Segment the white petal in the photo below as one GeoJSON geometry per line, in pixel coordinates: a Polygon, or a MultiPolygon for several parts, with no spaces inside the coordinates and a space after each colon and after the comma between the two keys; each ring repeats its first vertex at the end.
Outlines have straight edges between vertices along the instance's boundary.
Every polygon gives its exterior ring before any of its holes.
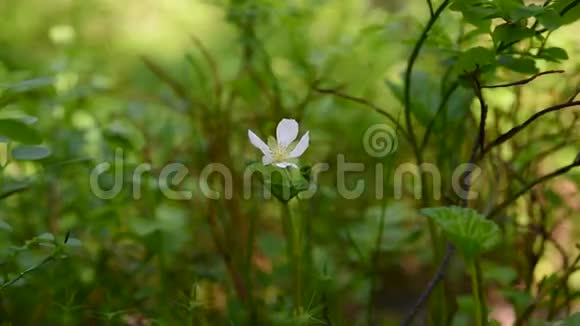
{"type": "Polygon", "coordinates": [[[272,163],[273,161],[272,157],[269,155],[264,155],[262,158],[262,164],[264,165],[268,165],[272,163]]]}
{"type": "Polygon", "coordinates": [[[299,126],[296,120],[290,119],[282,119],[278,124],[276,132],[278,144],[282,146],[286,147],[296,139],[299,130],[299,126]]]}
{"type": "Polygon", "coordinates": [[[270,155],[271,151],[267,144],[263,141],[254,133],[250,130],[248,128],[248,135],[249,139],[252,144],[252,145],[261,150],[264,155],[270,155]]]}
{"type": "Polygon", "coordinates": [[[290,167],[297,168],[299,167],[295,164],[290,162],[281,162],[273,164],[278,167],[283,168],[290,167]]]}
{"type": "Polygon", "coordinates": [[[298,143],[293,150],[289,153],[288,157],[291,158],[296,158],[302,155],[306,150],[309,146],[309,131],[307,131],[302,137],[298,143]]]}

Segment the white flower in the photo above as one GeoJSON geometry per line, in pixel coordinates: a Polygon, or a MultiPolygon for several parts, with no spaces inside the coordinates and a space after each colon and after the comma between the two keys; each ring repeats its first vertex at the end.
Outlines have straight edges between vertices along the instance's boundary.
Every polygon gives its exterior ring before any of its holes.
{"type": "Polygon", "coordinates": [[[298,136],[299,126],[295,120],[291,119],[282,119],[279,123],[276,130],[276,135],[277,139],[271,139],[267,144],[255,134],[255,133],[248,129],[248,136],[251,143],[257,148],[261,150],[263,154],[262,162],[265,166],[271,164],[283,168],[290,167],[299,168],[296,164],[291,162],[292,159],[295,159],[301,156],[309,146],[309,130],[304,134],[295,146],[291,146],[298,136]]]}

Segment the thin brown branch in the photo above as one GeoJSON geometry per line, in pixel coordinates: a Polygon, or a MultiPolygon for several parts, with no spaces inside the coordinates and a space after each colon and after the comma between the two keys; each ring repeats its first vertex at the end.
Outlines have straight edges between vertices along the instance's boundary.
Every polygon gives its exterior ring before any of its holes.
{"type": "Polygon", "coordinates": [[[574,101],[566,103],[560,104],[547,108],[536,113],[529,118],[523,123],[519,125],[514,127],[505,133],[501,135],[494,140],[485,147],[481,153],[480,159],[488,152],[493,148],[502,144],[513,137],[522,130],[539,118],[548,113],[575,106],[580,106],[580,101],[574,101]]]}
{"type": "Polygon", "coordinates": [[[576,167],[580,166],[580,152],[575,160],[570,164],[560,168],[531,182],[514,195],[503,202],[494,208],[487,216],[490,219],[494,218],[496,215],[520,197],[539,184],[566,173],[576,167]]]}
{"type": "Polygon", "coordinates": [[[545,75],[559,73],[563,73],[566,71],[562,70],[549,70],[547,71],[541,72],[534,75],[528,78],[521,80],[504,84],[492,85],[482,85],[481,88],[498,88],[515,86],[522,85],[529,83],[539,77],[545,75]]]}

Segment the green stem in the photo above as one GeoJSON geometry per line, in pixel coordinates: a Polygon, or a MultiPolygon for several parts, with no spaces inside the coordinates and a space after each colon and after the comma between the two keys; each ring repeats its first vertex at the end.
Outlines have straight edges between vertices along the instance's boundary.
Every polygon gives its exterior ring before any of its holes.
{"type": "Polygon", "coordinates": [[[290,201],[284,204],[285,212],[284,217],[285,221],[284,223],[286,235],[288,243],[287,250],[288,257],[293,269],[293,287],[295,312],[298,316],[302,311],[302,246],[302,227],[301,214],[297,214],[292,211],[296,209],[297,199],[291,199],[290,201]]]}
{"type": "Polygon", "coordinates": [[[477,259],[475,259],[468,263],[471,276],[472,290],[475,306],[476,326],[482,326],[487,325],[486,310],[485,300],[483,296],[481,282],[480,272],[477,259]]]}

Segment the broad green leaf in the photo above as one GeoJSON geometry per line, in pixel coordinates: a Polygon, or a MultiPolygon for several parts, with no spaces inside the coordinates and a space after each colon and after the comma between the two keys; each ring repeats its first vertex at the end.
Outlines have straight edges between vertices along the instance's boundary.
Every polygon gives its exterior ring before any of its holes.
{"type": "Polygon", "coordinates": [[[18,120],[12,119],[0,119],[0,135],[8,138],[12,140],[31,145],[39,144],[42,140],[42,139],[36,130],[35,130],[25,123],[18,120]]]}
{"type": "Polygon", "coordinates": [[[569,58],[567,53],[564,49],[557,47],[549,47],[551,48],[546,48],[541,51],[537,56],[537,57],[545,59],[549,61],[558,62],[562,60],[566,60],[569,58]]]}
{"type": "Polygon", "coordinates": [[[548,8],[553,8],[561,17],[561,25],[564,25],[572,23],[580,19],[580,2],[577,0],[558,0],[553,2],[548,8]],[[565,13],[562,15],[560,14],[565,13]]]}
{"type": "Polygon", "coordinates": [[[467,50],[463,52],[458,56],[454,66],[454,69],[459,76],[465,73],[470,73],[478,69],[481,69],[494,64],[495,62],[494,53],[490,50],[486,48],[482,47],[475,47],[467,50]]]}
{"type": "Polygon", "coordinates": [[[501,233],[499,228],[493,221],[488,220],[473,209],[453,206],[421,209],[421,213],[432,219],[443,231],[449,239],[467,259],[472,259],[496,246],[501,241],[501,233]]]}
{"type": "Polygon", "coordinates": [[[54,242],[55,240],[55,238],[53,234],[51,233],[44,233],[36,237],[37,240],[41,242],[54,242]]]}
{"type": "Polygon", "coordinates": [[[535,34],[533,30],[529,28],[519,25],[508,23],[504,23],[504,24],[497,26],[494,30],[492,34],[493,41],[497,46],[515,43],[521,40],[526,38],[533,37],[535,34]]]}
{"type": "Polygon", "coordinates": [[[14,194],[25,190],[28,189],[29,185],[28,183],[10,183],[3,185],[0,189],[0,199],[3,199],[14,194]]]}
{"type": "Polygon", "coordinates": [[[540,70],[536,66],[536,64],[534,60],[530,58],[515,57],[507,56],[503,56],[498,59],[498,63],[502,66],[509,69],[520,73],[527,74],[533,74],[538,72],[540,70]]]}
{"type": "Polygon", "coordinates": [[[527,6],[522,5],[524,4],[520,4],[520,5],[513,9],[512,10],[509,14],[510,18],[514,21],[518,21],[522,19],[531,17],[535,17],[544,13],[545,12],[545,8],[541,6],[535,5],[534,4],[527,6]]]}
{"type": "Polygon", "coordinates": [[[542,26],[543,26],[549,30],[552,31],[562,26],[563,22],[562,18],[558,12],[553,8],[551,7],[547,7],[541,14],[537,16],[537,18],[542,26]]]}
{"type": "Polygon", "coordinates": [[[50,149],[40,146],[20,146],[13,149],[11,153],[13,158],[16,160],[25,161],[29,161],[40,160],[45,158],[51,155],[50,149]]]}
{"type": "Polygon", "coordinates": [[[296,196],[301,192],[308,190],[310,185],[307,179],[302,174],[301,170],[293,168],[289,168],[285,169],[270,165],[265,166],[260,163],[252,163],[249,167],[252,171],[256,172],[266,191],[268,191],[278,199],[285,203],[296,196]]]}
{"type": "Polygon", "coordinates": [[[461,12],[465,21],[483,30],[489,30],[492,18],[496,18],[501,16],[501,14],[493,3],[487,1],[483,2],[479,0],[455,0],[449,9],[461,12]]]}

